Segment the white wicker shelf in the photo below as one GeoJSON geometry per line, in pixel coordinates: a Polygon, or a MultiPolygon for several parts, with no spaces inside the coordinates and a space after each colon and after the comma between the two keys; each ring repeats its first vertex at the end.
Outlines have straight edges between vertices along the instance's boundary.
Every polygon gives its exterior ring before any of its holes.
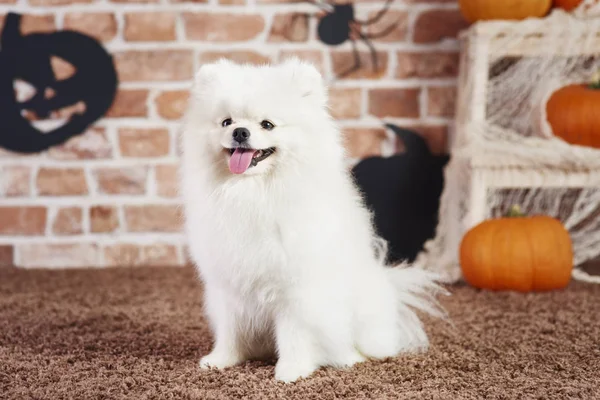
{"type": "MultiPolygon", "coordinates": [[[[418,260],[426,267],[442,272],[450,282],[460,277],[458,250],[463,234],[473,226],[490,217],[493,207],[499,205],[499,196],[490,202],[490,193],[508,189],[533,193],[550,189],[564,191],[580,189],[586,192],[578,200],[588,214],[567,217],[572,227],[591,216],[598,225],[597,210],[600,206],[600,150],[581,146],[572,146],[552,135],[544,113],[546,96],[556,89],[553,79],[562,84],[576,76],[557,76],[556,69],[566,63],[570,68],[572,59],[579,61],[591,58],[600,68],[600,19],[578,19],[562,11],[555,11],[548,18],[519,21],[488,21],[475,24],[460,34],[461,50],[456,122],[452,140],[451,160],[446,169],[446,180],[440,211],[440,222],[436,238],[429,242],[418,260]],[[540,60],[551,60],[548,69],[535,70],[544,81],[541,85],[534,78],[521,87],[508,79],[520,72],[519,79],[530,77],[527,71],[540,60]],[[492,64],[517,59],[516,70],[510,65],[504,70],[490,74],[492,64]],[[504,108],[512,98],[511,86],[521,94],[512,108],[504,108]],[[525,135],[512,126],[520,126],[532,130],[525,135]],[[502,111],[491,116],[486,115],[488,109],[497,112],[502,111]],[[509,83],[507,92],[503,91],[505,82],[509,83]],[[596,204],[584,203],[593,198],[596,204]],[[523,109],[521,100],[527,103],[523,109]]],[[[594,257],[600,255],[600,233],[585,231],[573,232],[573,237],[581,241],[575,244],[575,263],[580,263],[595,252],[594,257]],[[577,248],[585,250],[578,255],[577,248]]],[[[581,270],[576,270],[573,276],[579,279],[600,280],[588,277],[581,270]]]]}

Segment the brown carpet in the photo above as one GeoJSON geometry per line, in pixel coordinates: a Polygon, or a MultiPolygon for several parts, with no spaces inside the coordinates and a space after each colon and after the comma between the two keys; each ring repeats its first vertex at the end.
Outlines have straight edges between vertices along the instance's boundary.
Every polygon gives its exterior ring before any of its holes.
{"type": "Polygon", "coordinates": [[[600,399],[600,285],[572,284],[567,290],[543,294],[489,293],[462,286],[452,287],[453,296],[442,299],[455,322],[455,328],[440,322],[428,323],[433,347],[425,354],[362,364],[347,371],[321,369],[315,376],[295,384],[285,385],[273,381],[273,364],[250,363],[225,371],[201,371],[196,368],[198,358],[209,350],[211,340],[201,313],[201,289],[191,268],[124,268],[116,269],[77,271],[27,271],[0,268],[0,398],[7,399],[246,399],[526,399],[600,399]]]}

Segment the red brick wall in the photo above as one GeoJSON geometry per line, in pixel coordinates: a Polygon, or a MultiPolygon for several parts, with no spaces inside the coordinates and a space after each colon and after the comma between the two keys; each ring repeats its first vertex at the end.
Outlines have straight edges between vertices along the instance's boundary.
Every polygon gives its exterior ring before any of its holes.
{"type": "MultiPolygon", "coordinates": [[[[21,28],[25,33],[58,29],[80,30],[101,40],[114,56],[121,84],[114,104],[107,116],[86,133],[61,146],[34,156],[21,156],[0,149],[0,265],[35,267],[91,266],[143,264],[180,264],[184,262],[176,186],[177,146],[175,136],[177,121],[184,109],[192,76],[201,63],[223,56],[250,62],[276,61],[292,54],[314,61],[328,79],[349,66],[352,60],[350,43],[331,49],[318,42],[315,32],[317,20],[313,17],[291,18],[297,12],[318,12],[313,5],[273,0],[0,0],[0,14],[15,10],[26,15],[21,28]]],[[[455,82],[458,60],[456,34],[465,24],[458,11],[456,0],[395,0],[389,13],[381,22],[368,28],[368,32],[376,32],[396,22],[396,28],[386,36],[373,42],[379,55],[380,72],[372,72],[367,47],[359,43],[364,69],[331,85],[331,108],[347,135],[350,154],[357,159],[395,146],[382,127],[383,121],[414,128],[423,134],[435,152],[445,152],[447,132],[454,112],[455,82]]],[[[371,16],[383,6],[380,0],[359,0],[356,4],[357,18],[371,16]]],[[[61,64],[56,63],[56,73],[69,73],[61,64]]]]}

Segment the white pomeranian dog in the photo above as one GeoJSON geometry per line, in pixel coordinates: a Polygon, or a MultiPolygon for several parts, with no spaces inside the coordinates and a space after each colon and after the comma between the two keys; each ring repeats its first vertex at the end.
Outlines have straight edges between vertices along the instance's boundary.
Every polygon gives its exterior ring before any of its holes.
{"type": "Polygon", "coordinates": [[[277,380],[289,382],[308,376],[321,366],[347,367],[368,359],[381,359],[427,348],[428,338],[414,308],[439,316],[444,315],[433,295],[442,290],[429,272],[412,267],[388,267],[384,265],[385,247],[375,235],[370,213],[365,206],[346,165],[342,136],[328,112],[327,91],[321,76],[314,66],[292,58],[280,64],[259,66],[241,65],[224,60],[202,66],[197,74],[188,110],[183,122],[181,185],[190,253],[205,287],[205,308],[215,340],[213,350],[200,360],[201,367],[227,368],[247,360],[279,357],[274,372],[277,380]]]}

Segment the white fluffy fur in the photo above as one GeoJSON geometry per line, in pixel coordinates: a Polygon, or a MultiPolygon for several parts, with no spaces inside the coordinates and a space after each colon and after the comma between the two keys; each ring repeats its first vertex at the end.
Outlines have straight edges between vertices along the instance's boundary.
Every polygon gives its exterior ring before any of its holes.
{"type": "Polygon", "coordinates": [[[213,351],[201,359],[200,366],[224,368],[246,360],[278,356],[275,372],[276,379],[288,382],[308,376],[320,366],[349,366],[369,358],[380,359],[426,348],[429,340],[413,308],[417,308],[438,316],[442,314],[433,296],[439,288],[429,273],[415,268],[383,266],[381,242],[375,237],[371,219],[345,165],[341,134],[327,111],[327,91],[317,70],[309,64],[293,59],[279,65],[255,67],[222,61],[204,65],[197,74],[194,92],[184,121],[183,142],[182,187],[185,205],[186,227],[191,255],[205,284],[205,307],[215,338],[213,351]],[[253,148],[277,147],[276,153],[241,175],[232,175],[227,166],[228,155],[223,148],[230,147],[232,129],[244,126],[252,132],[250,142],[253,148]],[[277,125],[273,131],[262,130],[259,124],[265,118],[277,125]],[[230,116],[234,125],[222,128],[221,121],[230,116]]]}

